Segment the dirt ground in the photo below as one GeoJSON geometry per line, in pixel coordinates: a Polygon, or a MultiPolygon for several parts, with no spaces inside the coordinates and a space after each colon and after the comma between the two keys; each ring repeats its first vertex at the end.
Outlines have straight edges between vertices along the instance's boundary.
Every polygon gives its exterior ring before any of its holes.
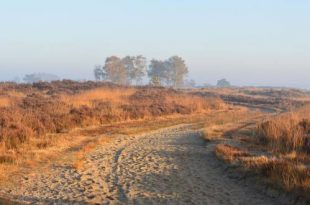
{"type": "Polygon", "coordinates": [[[1,195],[20,203],[41,204],[214,204],[282,204],[277,199],[259,192],[256,188],[243,183],[238,183],[226,173],[221,162],[216,159],[213,152],[214,144],[205,142],[202,137],[202,133],[189,124],[183,124],[132,136],[118,135],[109,143],[101,145],[87,154],[83,168],[78,170],[68,164],[56,165],[51,165],[48,172],[29,175],[24,177],[18,186],[1,189],[1,195]]]}

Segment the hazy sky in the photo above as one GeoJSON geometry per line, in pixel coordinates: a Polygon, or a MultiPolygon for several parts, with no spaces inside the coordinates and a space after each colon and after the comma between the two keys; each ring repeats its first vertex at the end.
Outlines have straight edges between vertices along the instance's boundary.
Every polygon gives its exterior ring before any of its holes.
{"type": "Polygon", "coordinates": [[[190,70],[190,77],[201,83],[205,82],[215,83],[217,79],[225,77],[237,85],[260,85],[289,86],[310,88],[310,0],[150,0],[0,0],[0,80],[10,80],[17,76],[22,76],[26,73],[39,72],[53,73],[62,77],[79,79],[92,78],[92,71],[94,64],[103,64],[107,56],[112,55],[124,56],[142,54],[149,58],[167,58],[173,55],[181,55],[186,61],[190,70]]]}

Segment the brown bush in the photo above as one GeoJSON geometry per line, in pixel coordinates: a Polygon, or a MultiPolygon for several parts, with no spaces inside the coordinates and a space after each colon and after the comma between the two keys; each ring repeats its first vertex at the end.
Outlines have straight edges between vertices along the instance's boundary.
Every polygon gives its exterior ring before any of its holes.
{"type": "Polygon", "coordinates": [[[30,128],[25,125],[23,119],[24,117],[19,110],[1,109],[0,110],[0,141],[4,147],[9,149],[13,149],[17,148],[19,144],[26,142],[27,139],[34,136],[34,131],[30,128]]]}

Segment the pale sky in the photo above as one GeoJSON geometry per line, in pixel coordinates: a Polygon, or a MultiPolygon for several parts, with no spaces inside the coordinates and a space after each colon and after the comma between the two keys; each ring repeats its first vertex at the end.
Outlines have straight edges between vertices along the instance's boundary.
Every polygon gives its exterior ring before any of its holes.
{"type": "Polygon", "coordinates": [[[185,59],[190,70],[189,78],[194,79],[199,83],[214,83],[220,78],[226,78],[236,85],[283,86],[310,88],[310,0],[164,0],[11,0],[0,0],[0,80],[11,80],[16,76],[22,76],[28,73],[39,72],[52,73],[64,78],[83,79],[93,79],[92,71],[95,64],[103,64],[107,56],[114,55],[120,56],[144,54],[149,60],[153,58],[164,59],[174,55],[179,55],[185,59]]]}

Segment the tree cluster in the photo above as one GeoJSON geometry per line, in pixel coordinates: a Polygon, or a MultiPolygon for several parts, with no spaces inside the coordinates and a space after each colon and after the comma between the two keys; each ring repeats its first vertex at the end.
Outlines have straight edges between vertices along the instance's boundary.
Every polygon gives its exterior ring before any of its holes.
{"type": "Polygon", "coordinates": [[[181,57],[177,56],[170,57],[169,59],[163,61],[161,60],[152,59],[148,65],[147,60],[144,56],[138,55],[140,56],[127,56],[123,58],[120,58],[116,56],[112,56],[107,58],[104,66],[96,65],[94,71],[94,76],[97,81],[107,81],[123,85],[141,85],[144,77],[148,75],[150,84],[156,86],[165,86],[180,87],[184,86],[185,78],[188,72],[188,69],[184,61],[181,57]]]}
{"type": "Polygon", "coordinates": [[[52,74],[42,73],[32,73],[34,74],[29,74],[24,76],[23,81],[27,83],[28,83],[32,84],[30,83],[43,82],[50,82],[59,80],[61,79],[57,76],[52,74]]]}
{"type": "Polygon", "coordinates": [[[217,87],[231,87],[231,85],[229,81],[224,78],[225,79],[221,79],[217,81],[217,87]]]}

